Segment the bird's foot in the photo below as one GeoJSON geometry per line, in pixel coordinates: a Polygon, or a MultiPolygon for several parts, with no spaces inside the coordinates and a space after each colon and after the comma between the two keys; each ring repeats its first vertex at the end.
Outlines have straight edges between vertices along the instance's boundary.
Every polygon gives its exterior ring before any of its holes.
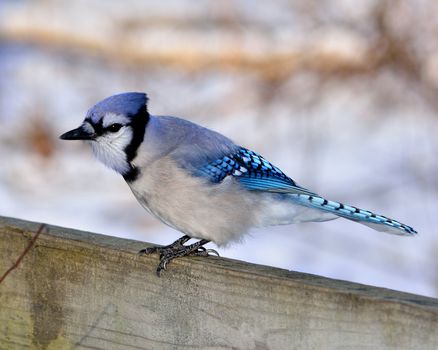
{"type": "Polygon", "coordinates": [[[177,240],[171,244],[166,246],[155,246],[146,248],[139,251],[140,256],[141,255],[147,255],[156,253],[160,254],[160,258],[167,254],[171,253],[173,251],[180,249],[184,247],[184,243],[186,243],[191,238],[189,236],[185,235],[177,240]]]}
{"type": "Polygon", "coordinates": [[[160,256],[160,263],[159,263],[156,271],[158,276],[161,277],[161,272],[167,268],[167,264],[172,260],[179,257],[188,256],[208,256],[213,254],[219,256],[218,251],[211,249],[207,249],[202,246],[210,241],[206,240],[201,240],[193,244],[187,246],[183,245],[191,238],[188,236],[184,236],[179,239],[170,245],[166,246],[157,246],[151,247],[144,249],[139,252],[140,255],[158,253],[160,256]]]}

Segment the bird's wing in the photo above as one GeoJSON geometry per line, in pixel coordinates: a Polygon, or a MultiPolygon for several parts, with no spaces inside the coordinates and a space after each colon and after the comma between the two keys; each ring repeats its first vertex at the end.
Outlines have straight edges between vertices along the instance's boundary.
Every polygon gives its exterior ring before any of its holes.
{"type": "Polygon", "coordinates": [[[257,191],[262,191],[278,193],[304,194],[309,195],[314,195],[316,194],[298,185],[278,168],[266,160],[260,155],[245,148],[238,148],[235,152],[224,156],[206,164],[199,169],[198,175],[207,177],[213,182],[218,183],[222,181],[225,177],[230,176],[234,178],[243,186],[248,190],[257,191]]]}

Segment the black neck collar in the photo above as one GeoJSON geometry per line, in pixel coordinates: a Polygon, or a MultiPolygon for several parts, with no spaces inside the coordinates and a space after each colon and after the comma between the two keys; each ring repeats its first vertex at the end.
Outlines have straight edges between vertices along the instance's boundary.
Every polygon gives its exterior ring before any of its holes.
{"type": "Polygon", "coordinates": [[[127,160],[130,166],[130,170],[125,174],[123,176],[127,182],[133,182],[140,174],[140,170],[131,163],[137,155],[137,151],[144,139],[146,128],[150,118],[146,105],[144,105],[132,118],[130,125],[133,132],[133,136],[130,144],[126,146],[125,150],[124,150],[127,157],[127,160]]]}

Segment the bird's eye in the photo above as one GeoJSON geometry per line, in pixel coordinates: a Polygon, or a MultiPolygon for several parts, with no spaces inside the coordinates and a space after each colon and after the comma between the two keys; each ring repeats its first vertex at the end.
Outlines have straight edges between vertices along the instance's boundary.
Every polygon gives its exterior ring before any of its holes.
{"type": "Polygon", "coordinates": [[[111,125],[106,129],[111,132],[116,132],[120,130],[122,126],[121,124],[116,123],[111,125]]]}

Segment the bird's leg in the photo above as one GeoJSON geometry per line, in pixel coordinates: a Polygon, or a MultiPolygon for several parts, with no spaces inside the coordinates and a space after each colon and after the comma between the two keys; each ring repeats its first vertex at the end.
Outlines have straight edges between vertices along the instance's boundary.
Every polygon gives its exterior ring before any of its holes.
{"type": "Polygon", "coordinates": [[[157,275],[160,276],[162,271],[166,269],[167,263],[176,258],[186,256],[208,256],[212,253],[218,256],[220,255],[213,249],[207,249],[202,246],[210,242],[207,240],[203,239],[193,244],[185,246],[184,243],[185,243],[192,238],[186,235],[177,240],[173,243],[167,246],[156,246],[144,249],[139,252],[140,255],[146,254],[151,254],[156,253],[160,254],[160,262],[157,268],[157,275]]]}

